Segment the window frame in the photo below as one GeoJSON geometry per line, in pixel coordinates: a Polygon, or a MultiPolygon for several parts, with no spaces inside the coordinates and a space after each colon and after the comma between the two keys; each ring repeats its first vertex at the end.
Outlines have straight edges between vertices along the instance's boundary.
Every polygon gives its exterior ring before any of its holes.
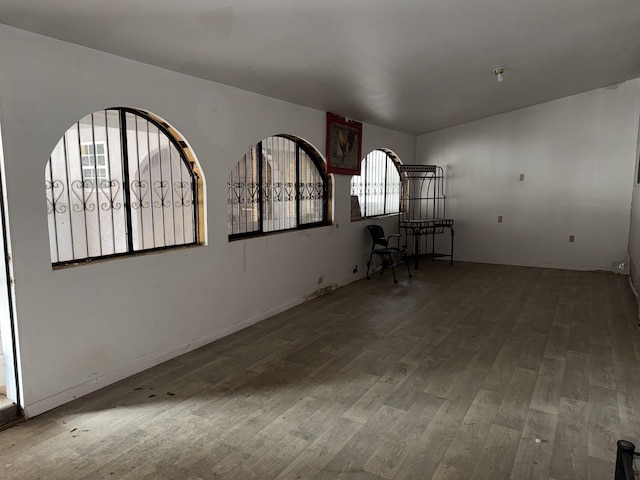
{"type": "MultiPolygon", "coordinates": [[[[117,111],[118,115],[120,156],[117,161],[121,162],[122,203],[125,220],[121,233],[125,237],[126,251],[56,261],[52,261],[52,268],[57,268],[78,265],[115,258],[132,256],[172,249],[193,247],[204,244],[203,175],[193,152],[182,136],[166,122],[148,111],[129,107],[111,107],[92,112],[86,116],[102,112],[117,111]],[[137,122],[139,117],[156,127],[159,135],[163,135],[178,153],[182,164],[190,177],[192,200],[192,209],[193,241],[159,246],[135,248],[132,220],[133,215],[132,204],[135,200],[135,194],[132,194],[131,175],[129,161],[127,114],[133,115],[137,122]]],[[[107,176],[104,180],[111,181],[111,155],[108,142],[99,142],[94,138],[92,142],[79,142],[79,152],[82,173],[81,180],[85,189],[100,189],[100,183],[97,163],[92,167],[97,177],[85,179],[85,167],[82,163],[82,147],[86,145],[105,145],[103,154],[107,176]],[[85,182],[93,182],[90,186],[85,182]]],[[[45,186],[48,191],[53,180],[51,172],[51,155],[47,161],[45,171],[50,171],[50,176],[45,175],[45,186]]],[[[53,232],[49,229],[49,241],[51,249],[52,235],[56,235],[56,247],[60,241],[57,231],[53,232]]],[[[56,198],[51,202],[47,193],[48,207],[56,211],[56,198]]],[[[64,139],[68,131],[83,120],[79,119],[63,133],[61,139],[64,139]]],[[[95,147],[92,156],[96,162],[95,147]]],[[[67,188],[71,187],[67,177],[67,188]]],[[[94,121],[92,117],[92,130],[94,121]]]]}
{"type": "MultiPolygon", "coordinates": [[[[258,228],[249,232],[233,233],[228,233],[228,241],[232,241],[297,231],[329,225],[329,188],[330,178],[327,172],[326,163],[319,152],[310,144],[301,138],[287,134],[277,134],[265,138],[250,148],[244,155],[248,155],[254,148],[256,152],[256,168],[258,175],[258,201],[256,205],[259,205],[258,228]],[[284,138],[294,143],[296,148],[295,155],[295,163],[296,177],[295,181],[296,221],[296,227],[264,231],[265,219],[263,214],[264,202],[264,192],[263,169],[264,165],[263,148],[263,143],[271,138],[284,138]],[[300,200],[300,164],[301,160],[300,151],[304,152],[311,161],[323,182],[322,191],[322,219],[316,222],[300,223],[301,205],[300,200]]],[[[227,187],[232,188],[229,182],[227,187]]]]}
{"type": "MultiPolygon", "coordinates": [[[[364,178],[362,184],[363,192],[362,197],[364,201],[359,203],[361,208],[362,220],[369,218],[377,218],[386,216],[397,215],[403,213],[406,206],[405,198],[406,186],[406,179],[399,167],[402,163],[398,156],[390,150],[385,148],[377,148],[372,150],[362,159],[361,168],[366,174],[371,170],[368,168],[364,168],[367,157],[376,152],[382,152],[386,157],[384,182],[385,188],[383,208],[383,213],[371,214],[367,214],[367,179],[364,178]],[[399,198],[397,211],[391,212],[387,212],[387,189],[389,170],[389,159],[394,166],[398,175],[399,181],[399,198]]],[[[360,196],[352,190],[353,184],[353,180],[356,176],[362,178],[362,174],[358,175],[353,175],[350,184],[350,195],[360,196]]]]}

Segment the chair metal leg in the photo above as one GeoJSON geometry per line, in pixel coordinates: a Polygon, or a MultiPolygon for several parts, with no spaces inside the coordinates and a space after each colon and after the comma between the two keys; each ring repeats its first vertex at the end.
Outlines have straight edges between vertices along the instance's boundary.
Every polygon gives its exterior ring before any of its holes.
{"type": "Polygon", "coordinates": [[[407,268],[409,278],[412,278],[412,274],[410,268],[408,259],[406,255],[406,254],[402,256],[402,258],[407,268]]]}
{"type": "Polygon", "coordinates": [[[392,271],[393,275],[394,283],[398,283],[398,281],[396,277],[395,270],[393,263],[394,263],[393,260],[392,256],[389,252],[388,257],[389,261],[392,271]]]}
{"type": "Polygon", "coordinates": [[[367,263],[367,268],[366,277],[369,281],[370,279],[369,272],[373,255],[373,247],[372,249],[369,260],[367,263]]]}
{"type": "Polygon", "coordinates": [[[454,243],[455,231],[453,227],[450,228],[451,239],[451,243],[450,260],[450,265],[453,265],[454,245],[454,243]]]}

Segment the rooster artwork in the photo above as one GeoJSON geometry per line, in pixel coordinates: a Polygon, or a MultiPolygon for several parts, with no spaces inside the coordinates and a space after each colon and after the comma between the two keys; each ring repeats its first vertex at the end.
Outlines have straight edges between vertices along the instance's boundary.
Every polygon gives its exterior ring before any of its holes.
{"type": "Polygon", "coordinates": [[[362,124],[358,122],[344,119],[344,118],[331,113],[327,113],[327,146],[328,172],[352,175],[360,173],[361,142],[362,130],[362,124]]]}
{"type": "Polygon", "coordinates": [[[346,158],[354,147],[354,143],[357,139],[357,135],[351,130],[349,130],[346,136],[346,140],[342,129],[338,129],[338,143],[343,157],[346,158]]]}

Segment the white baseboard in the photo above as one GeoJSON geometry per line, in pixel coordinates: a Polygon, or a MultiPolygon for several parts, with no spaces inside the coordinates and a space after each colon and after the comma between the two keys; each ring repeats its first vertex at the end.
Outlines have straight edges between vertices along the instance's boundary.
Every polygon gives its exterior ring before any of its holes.
{"type": "MultiPolygon", "coordinates": [[[[169,360],[213,342],[298,305],[305,302],[307,297],[302,297],[257,314],[236,324],[222,329],[204,337],[197,338],[177,348],[155,354],[150,354],[140,357],[130,364],[110,372],[97,376],[92,379],[50,396],[30,403],[27,397],[24,412],[26,419],[32,418],[59,406],[91,393],[169,360]]],[[[342,285],[336,285],[337,288],[352,282],[346,282],[342,285]]]]}

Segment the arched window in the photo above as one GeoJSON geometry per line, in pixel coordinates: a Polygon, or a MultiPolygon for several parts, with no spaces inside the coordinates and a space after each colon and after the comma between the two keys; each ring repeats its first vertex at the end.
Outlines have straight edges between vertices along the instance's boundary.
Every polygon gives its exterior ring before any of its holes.
{"type": "Polygon", "coordinates": [[[46,166],[45,176],[51,256],[53,265],[72,263],[117,255],[130,254],[138,251],[199,244],[203,234],[202,193],[202,176],[194,156],[181,136],[166,123],[149,113],[130,108],[110,108],[87,115],[67,130],[54,149],[46,166]]]}
{"type": "Polygon", "coordinates": [[[260,142],[243,156],[228,176],[228,231],[230,239],[259,235],[264,233],[324,225],[328,223],[327,205],[328,191],[328,183],[324,161],[316,149],[306,142],[296,137],[285,135],[271,136],[260,142]]]}
{"type": "Polygon", "coordinates": [[[397,156],[387,149],[376,149],[368,154],[361,164],[361,174],[353,176],[351,180],[351,195],[358,195],[363,217],[368,217],[399,213],[401,209],[402,182],[398,167],[401,163],[397,156]]]}

